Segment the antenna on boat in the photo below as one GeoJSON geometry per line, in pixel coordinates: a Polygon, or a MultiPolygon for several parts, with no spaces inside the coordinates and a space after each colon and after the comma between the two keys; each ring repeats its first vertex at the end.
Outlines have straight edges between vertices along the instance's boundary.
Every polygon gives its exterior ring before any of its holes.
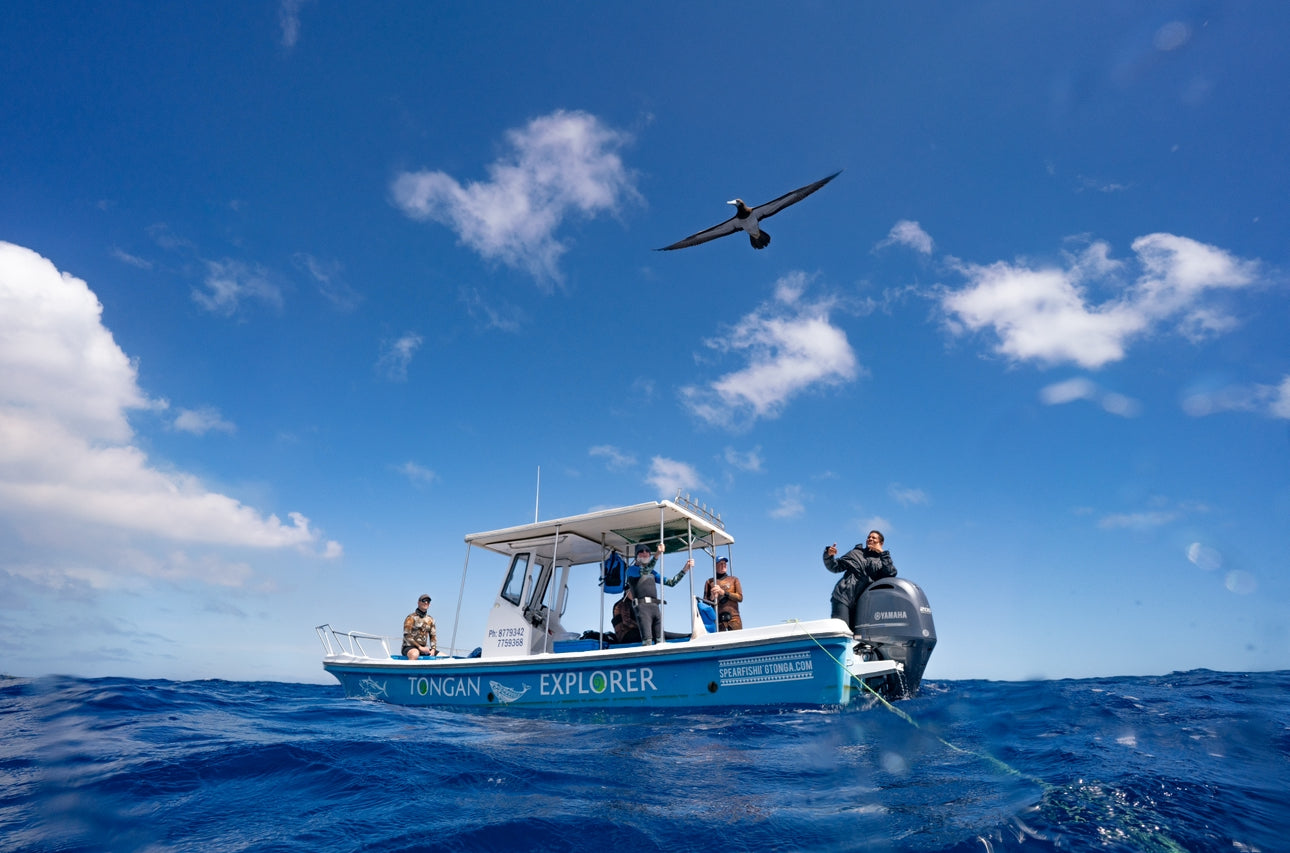
{"type": "Polygon", "coordinates": [[[706,518],[724,531],[725,527],[720,514],[712,507],[701,505],[698,501],[694,500],[690,494],[686,494],[682,498],[682,490],[678,489],[675,497],[674,502],[706,518]]]}
{"type": "Polygon", "coordinates": [[[537,484],[535,498],[535,510],[534,523],[536,524],[539,519],[540,485],[540,464],[537,468],[537,484]]]}

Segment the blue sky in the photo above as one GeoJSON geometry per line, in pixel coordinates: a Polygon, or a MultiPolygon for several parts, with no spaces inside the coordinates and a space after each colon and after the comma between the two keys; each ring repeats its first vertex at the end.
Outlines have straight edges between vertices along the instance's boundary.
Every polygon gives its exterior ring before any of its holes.
{"type": "MultiPolygon", "coordinates": [[[[467,534],[532,521],[541,467],[541,517],[688,494],[720,510],[732,534],[746,625],[827,615],[832,581],[818,555],[882,528],[897,568],[929,594],[941,638],[926,677],[1001,679],[1290,668],[1285,532],[1290,529],[1290,355],[1287,286],[1290,7],[1271,3],[703,4],[348,4],[268,0],[211,4],[9,3],[0,35],[0,673],[324,681],[313,625],[392,633],[427,589],[442,633],[452,633],[467,534]],[[833,183],[766,223],[774,242],[757,252],[739,235],[673,253],[652,251],[730,216],[729,198],[758,203],[842,169],[833,183]]],[[[474,647],[499,577],[470,574],[457,645],[474,647]]]]}

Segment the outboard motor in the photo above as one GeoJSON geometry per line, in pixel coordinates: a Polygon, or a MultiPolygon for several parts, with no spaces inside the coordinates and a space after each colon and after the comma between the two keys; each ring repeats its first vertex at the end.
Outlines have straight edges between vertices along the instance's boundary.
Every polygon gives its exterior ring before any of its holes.
{"type": "Polygon", "coordinates": [[[860,622],[860,640],[875,649],[879,657],[901,663],[904,668],[904,685],[895,685],[895,698],[916,693],[931,653],[936,643],[936,635],[930,606],[921,588],[907,579],[895,577],[875,581],[863,593],[858,604],[857,618],[860,622]]]}

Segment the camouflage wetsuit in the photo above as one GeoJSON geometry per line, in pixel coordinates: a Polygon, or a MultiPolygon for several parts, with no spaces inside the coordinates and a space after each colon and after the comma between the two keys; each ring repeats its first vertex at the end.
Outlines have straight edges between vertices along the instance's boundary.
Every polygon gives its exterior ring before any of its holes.
{"type": "Polygon", "coordinates": [[[409,649],[416,647],[427,647],[437,652],[436,632],[434,619],[429,614],[418,609],[414,611],[405,618],[403,626],[402,654],[406,656],[409,649]]]}
{"type": "Polygon", "coordinates": [[[728,573],[718,575],[714,578],[709,578],[705,583],[703,598],[717,603],[718,630],[722,631],[739,630],[743,627],[739,611],[739,604],[743,599],[741,583],[736,577],[728,573]],[[714,596],[714,585],[726,594],[718,601],[714,596]]]}
{"type": "Polygon", "coordinates": [[[639,643],[641,638],[633,611],[633,604],[629,595],[625,594],[614,605],[612,612],[612,624],[615,630],[615,642],[620,643],[639,643]]]}

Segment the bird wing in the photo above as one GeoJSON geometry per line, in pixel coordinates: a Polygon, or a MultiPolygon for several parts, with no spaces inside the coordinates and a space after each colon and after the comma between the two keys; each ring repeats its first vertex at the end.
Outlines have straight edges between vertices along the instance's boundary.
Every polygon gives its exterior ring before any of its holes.
{"type": "Polygon", "coordinates": [[[696,245],[729,235],[741,229],[736,222],[736,217],[732,217],[722,223],[694,234],[670,245],[658,249],[658,251],[674,250],[696,245]]]}
{"type": "Polygon", "coordinates": [[[806,186],[791,191],[773,200],[753,208],[752,212],[759,220],[768,218],[783,209],[803,199],[816,191],[835,178],[842,171],[840,170],[831,175],[806,186]]]}

